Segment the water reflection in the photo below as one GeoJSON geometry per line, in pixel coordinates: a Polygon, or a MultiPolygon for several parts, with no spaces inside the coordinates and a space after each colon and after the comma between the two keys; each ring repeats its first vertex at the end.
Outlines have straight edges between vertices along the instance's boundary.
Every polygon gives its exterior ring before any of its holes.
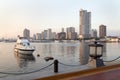
{"type": "Polygon", "coordinates": [[[61,55],[64,56],[65,52],[65,48],[66,50],[65,46],[61,46],[57,49],[61,51],[61,55]]]}
{"type": "Polygon", "coordinates": [[[80,55],[79,53],[80,57],[80,63],[83,65],[87,64],[89,59],[89,47],[87,42],[83,41],[81,41],[80,48],[80,55]]]}
{"type": "Polygon", "coordinates": [[[106,51],[106,43],[102,43],[103,47],[103,57],[106,57],[107,56],[106,51]]]}
{"type": "Polygon", "coordinates": [[[42,54],[43,52],[45,56],[52,56],[52,44],[45,43],[42,47],[42,54]]]}
{"type": "Polygon", "coordinates": [[[14,53],[15,57],[20,68],[27,67],[30,62],[35,62],[35,56],[34,58],[33,54],[28,54],[30,55],[26,54],[14,53]]]}
{"type": "Polygon", "coordinates": [[[66,52],[67,50],[67,54],[75,54],[75,50],[76,46],[68,46],[66,52]]]}

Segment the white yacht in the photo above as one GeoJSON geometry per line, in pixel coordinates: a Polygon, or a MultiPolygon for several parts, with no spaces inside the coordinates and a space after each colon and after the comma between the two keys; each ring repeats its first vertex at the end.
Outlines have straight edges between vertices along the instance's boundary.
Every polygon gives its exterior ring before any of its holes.
{"type": "Polygon", "coordinates": [[[25,54],[32,54],[35,49],[35,47],[31,46],[29,41],[23,37],[19,37],[17,40],[17,41],[14,48],[15,52],[25,54]]]}

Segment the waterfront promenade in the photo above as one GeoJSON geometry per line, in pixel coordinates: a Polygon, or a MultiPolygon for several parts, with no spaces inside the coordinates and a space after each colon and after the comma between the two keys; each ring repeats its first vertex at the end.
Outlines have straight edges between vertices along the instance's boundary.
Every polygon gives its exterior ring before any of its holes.
{"type": "Polygon", "coordinates": [[[54,73],[54,65],[52,65],[42,70],[35,72],[36,73],[25,74],[21,75],[23,74],[19,75],[6,75],[6,78],[3,74],[3,77],[0,77],[0,80],[32,80],[41,78],[51,76],[62,74],[66,73],[70,73],[76,71],[80,70],[78,71],[80,71],[88,69],[90,69],[90,67],[86,65],[74,66],[67,66],[59,64],[59,72],[58,73],[54,73]]]}
{"type": "Polygon", "coordinates": [[[120,64],[115,64],[117,65],[106,66],[98,68],[90,69],[85,70],[81,71],[72,72],[70,73],[57,75],[48,77],[37,79],[35,80],[119,80],[120,76],[120,64]]]}

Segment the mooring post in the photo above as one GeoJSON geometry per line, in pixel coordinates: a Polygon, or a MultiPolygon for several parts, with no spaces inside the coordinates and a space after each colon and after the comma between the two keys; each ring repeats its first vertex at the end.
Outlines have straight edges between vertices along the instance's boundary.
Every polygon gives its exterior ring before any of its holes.
{"type": "Polygon", "coordinates": [[[54,72],[57,73],[58,73],[58,60],[54,60],[54,72]]]}

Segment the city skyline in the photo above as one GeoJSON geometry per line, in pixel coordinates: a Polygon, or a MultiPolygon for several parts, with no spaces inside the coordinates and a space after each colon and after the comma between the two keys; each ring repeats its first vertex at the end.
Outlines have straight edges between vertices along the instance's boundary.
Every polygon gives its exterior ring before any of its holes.
{"type": "Polygon", "coordinates": [[[120,1],[118,0],[110,0],[112,1],[106,0],[93,0],[91,1],[87,0],[81,1],[83,0],[62,0],[58,1],[54,0],[48,1],[50,0],[23,0],[1,0],[0,3],[0,25],[0,37],[17,37],[17,35],[22,35],[23,28],[24,29],[26,28],[30,29],[31,33],[31,37],[34,33],[40,32],[46,29],[50,28],[54,31],[56,32],[60,32],[61,30],[61,28],[73,27],[75,27],[77,32],[79,33],[79,13],[80,9],[82,9],[90,11],[92,13],[91,16],[91,28],[94,29],[99,29],[99,25],[103,24],[107,26],[107,31],[109,36],[110,34],[120,36],[119,20],[120,14],[119,6],[120,8],[120,1]]]}

